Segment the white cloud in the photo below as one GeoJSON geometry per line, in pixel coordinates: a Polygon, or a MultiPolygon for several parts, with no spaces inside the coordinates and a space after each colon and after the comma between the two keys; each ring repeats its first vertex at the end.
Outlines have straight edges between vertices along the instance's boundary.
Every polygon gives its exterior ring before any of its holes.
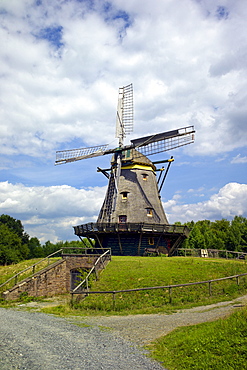
{"type": "Polygon", "coordinates": [[[36,236],[44,242],[47,240],[55,241],[63,239],[71,239],[73,235],[73,231],[72,226],[76,226],[77,224],[95,221],[104,198],[105,188],[98,187],[85,189],[76,189],[67,185],[46,187],[41,186],[33,187],[27,187],[22,184],[18,184],[14,185],[3,181],[0,185],[0,213],[9,215],[22,221],[26,232],[32,236],[36,236]]]}
{"type": "MultiPolygon", "coordinates": [[[[78,238],[73,235],[73,226],[89,222],[96,222],[97,217],[105,195],[106,187],[98,188],[78,189],[68,186],[36,187],[27,187],[21,184],[14,185],[3,181],[0,185],[0,214],[7,214],[22,221],[25,230],[29,235],[38,237],[42,243],[48,240],[55,242],[59,240],[69,240],[78,238]]],[[[247,184],[230,183],[221,188],[218,193],[211,196],[209,200],[192,204],[182,204],[180,194],[176,194],[172,199],[163,204],[170,223],[178,221],[184,222],[193,220],[195,221],[205,219],[213,220],[224,218],[230,219],[237,215],[241,215],[247,218],[247,184]]]]}
{"type": "MultiPolygon", "coordinates": [[[[243,0],[222,0],[220,6],[213,0],[183,0],[179,5],[173,0],[154,0],[67,1],[1,0],[0,5],[0,81],[1,85],[0,108],[0,150],[1,158],[0,179],[1,183],[0,210],[22,220],[31,235],[35,234],[44,240],[69,239],[72,225],[96,219],[104,194],[105,189],[93,185],[90,189],[75,189],[72,179],[69,186],[48,186],[60,181],[51,169],[44,166],[54,158],[55,150],[111,143],[112,148],[117,145],[115,138],[115,120],[118,87],[134,82],[135,127],[133,137],[138,137],[194,124],[196,131],[195,144],[184,147],[184,153],[194,156],[217,155],[219,159],[217,170],[220,175],[220,165],[225,166],[226,158],[233,157],[231,163],[247,163],[243,149],[247,144],[246,118],[247,67],[246,62],[247,51],[246,28],[247,8],[243,0]],[[49,187],[37,186],[42,181],[49,187]]],[[[203,218],[230,217],[246,210],[245,198],[239,195],[245,185],[231,183],[227,185],[207,201],[190,205],[181,204],[182,198],[177,197],[168,201],[165,209],[172,222],[203,218]]],[[[189,184],[191,197],[204,195],[198,178],[196,183],[189,184]]],[[[211,189],[215,185],[214,161],[212,161],[211,174],[205,170],[213,179],[208,184],[211,189]]],[[[229,176],[224,183],[243,180],[230,175],[229,167],[229,176]]],[[[180,153],[180,165],[191,162],[180,153]]]]}
{"type": "Polygon", "coordinates": [[[238,154],[238,155],[234,157],[231,161],[232,164],[245,163],[247,163],[247,156],[243,156],[242,158],[241,154],[238,154]]]}
{"type": "Polygon", "coordinates": [[[2,0],[1,5],[1,35],[3,42],[0,53],[2,102],[4,109],[2,115],[1,142],[2,152],[6,154],[25,153],[34,156],[47,156],[59,143],[72,141],[76,137],[91,145],[112,141],[114,134],[115,111],[118,87],[134,81],[136,117],[136,136],[195,123],[197,132],[195,145],[187,149],[190,153],[213,154],[224,152],[246,145],[247,141],[245,126],[247,112],[245,107],[246,95],[246,52],[245,23],[247,8],[239,1],[225,1],[221,11],[213,1],[198,2],[193,0],[185,0],[179,6],[173,1],[136,1],[113,1],[105,4],[97,0],[92,7],[86,2],[71,1],[62,3],[58,0],[41,2],[39,6],[33,1],[12,1],[2,0]],[[57,50],[53,41],[39,37],[41,31],[50,28],[61,27],[61,47],[57,50]]]}
{"type": "Polygon", "coordinates": [[[168,216],[169,222],[173,223],[177,221],[184,222],[193,220],[196,221],[206,219],[213,220],[224,218],[230,219],[237,215],[242,215],[243,217],[247,217],[247,184],[229,183],[221,188],[218,193],[213,195],[206,201],[193,204],[183,204],[176,198],[164,203],[164,209],[168,216]]]}

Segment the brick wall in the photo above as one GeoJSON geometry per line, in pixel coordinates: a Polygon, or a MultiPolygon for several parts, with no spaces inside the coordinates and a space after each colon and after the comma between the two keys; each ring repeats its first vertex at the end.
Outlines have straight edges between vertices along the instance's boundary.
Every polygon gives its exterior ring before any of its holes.
{"type": "Polygon", "coordinates": [[[97,257],[90,256],[72,255],[64,255],[62,260],[60,260],[35,274],[31,277],[26,279],[19,283],[15,286],[7,291],[3,293],[3,297],[7,300],[13,300],[18,299],[21,293],[26,292],[30,296],[36,296],[34,297],[44,296],[49,297],[65,293],[70,291],[70,274],[71,270],[80,269],[78,268],[86,269],[90,270],[93,266],[97,259],[97,257]]]}

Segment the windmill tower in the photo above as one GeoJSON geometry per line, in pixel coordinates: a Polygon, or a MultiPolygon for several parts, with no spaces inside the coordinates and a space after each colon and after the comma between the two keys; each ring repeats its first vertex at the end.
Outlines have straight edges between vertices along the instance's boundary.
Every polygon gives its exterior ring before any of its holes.
{"type": "Polygon", "coordinates": [[[133,129],[133,88],[131,84],[119,89],[116,129],[116,136],[119,140],[118,147],[113,149],[108,149],[108,145],[104,145],[80,149],[57,151],[56,164],[60,164],[108,154],[112,154],[111,165],[109,169],[102,169],[98,167],[98,171],[104,174],[108,180],[108,187],[105,198],[96,223],[89,223],[73,227],[76,234],[83,240],[85,236],[94,248],[111,248],[113,255],[143,255],[146,250],[154,249],[172,255],[184,239],[189,235],[188,227],[169,224],[160,199],[160,193],[173,158],[152,162],[147,156],[174,149],[194,142],[194,127],[190,126],[171,131],[161,133],[132,140],[130,145],[124,145],[124,139],[133,129]],[[168,167],[157,168],[161,163],[166,163],[168,167]],[[96,243],[91,243],[93,238],[96,243]]]}

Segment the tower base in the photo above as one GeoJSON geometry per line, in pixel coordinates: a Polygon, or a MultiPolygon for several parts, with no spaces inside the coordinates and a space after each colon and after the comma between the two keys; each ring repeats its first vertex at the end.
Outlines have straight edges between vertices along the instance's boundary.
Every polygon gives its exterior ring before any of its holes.
{"type": "Polygon", "coordinates": [[[112,255],[139,256],[142,256],[146,254],[147,250],[152,250],[172,256],[181,244],[189,235],[189,230],[187,226],[154,224],[138,223],[125,223],[121,224],[117,223],[89,223],[73,227],[75,234],[81,238],[87,238],[95,249],[102,249],[110,248],[112,255]],[[92,244],[92,238],[96,242],[92,244]]]}

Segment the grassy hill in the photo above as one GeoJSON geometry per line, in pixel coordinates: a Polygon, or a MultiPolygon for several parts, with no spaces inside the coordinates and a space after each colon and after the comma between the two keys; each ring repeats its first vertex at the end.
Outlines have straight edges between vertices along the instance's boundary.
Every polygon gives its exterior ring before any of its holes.
{"type": "MultiPolygon", "coordinates": [[[[218,259],[210,259],[178,257],[169,258],[163,257],[119,257],[113,256],[112,261],[102,273],[99,280],[93,283],[91,290],[96,291],[110,291],[148,287],[163,286],[173,284],[178,284],[201,281],[219,278],[247,272],[247,266],[245,261],[218,259]]],[[[128,293],[120,293],[115,295],[115,306],[114,313],[128,314],[133,313],[145,313],[164,312],[183,307],[183,308],[226,300],[237,296],[243,294],[247,291],[247,276],[241,278],[239,287],[236,283],[236,279],[220,282],[212,283],[212,297],[209,296],[208,285],[201,285],[177,288],[173,288],[172,293],[172,302],[170,303],[169,291],[165,289],[148,290],[128,293]]],[[[75,305],[78,311],[91,312],[95,314],[111,313],[113,309],[113,299],[112,294],[94,294],[88,296],[85,300],[75,305]]]]}
{"type": "MultiPolygon", "coordinates": [[[[92,283],[91,291],[111,291],[179,284],[215,279],[247,272],[247,265],[245,261],[241,260],[233,260],[204,258],[182,257],[131,257],[113,256],[106,269],[102,271],[99,280],[92,283]]],[[[247,292],[247,277],[242,277],[238,286],[235,279],[212,283],[212,296],[209,295],[208,284],[176,288],[173,288],[171,296],[168,289],[162,289],[148,290],[133,292],[127,292],[115,294],[115,299],[113,303],[113,294],[91,294],[84,300],[78,302],[77,298],[72,308],[68,303],[67,307],[58,307],[57,310],[68,311],[72,309],[79,314],[127,314],[165,312],[183,307],[183,308],[212,303],[227,300],[247,292]]],[[[11,276],[38,261],[36,260],[28,260],[15,265],[5,266],[0,266],[0,284],[11,276]]]]}
{"type": "MultiPolygon", "coordinates": [[[[218,320],[214,322],[180,328],[151,344],[148,348],[152,357],[160,361],[165,368],[181,370],[186,369],[213,369],[217,370],[226,369],[246,369],[247,357],[247,312],[246,307],[225,319],[218,320]]],[[[181,257],[118,257],[114,256],[106,269],[102,271],[99,280],[92,283],[91,291],[109,291],[169,285],[215,279],[247,272],[247,262],[238,260],[234,260],[181,257]]],[[[247,277],[242,277],[238,286],[235,279],[212,283],[212,296],[209,295],[208,285],[199,285],[172,289],[172,303],[169,299],[169,290],[165,289],[146,290],[140,292],[120,293],[115,296],[115,305],[113,311],[113,294],[98,295],[89,295],[85,300],[77,301],[71,306],[69,302],[70,295],[68,293],[68,303],[54,307],[42,309],[46,312],[63,315],[80,315],[127,314],[169,312],[182,308],[186,308],[228,300],[247,293],[247,277]]],[[[0,282],[6,279],[36,261],[25,261],[20,264],[0,267],[0,282]]]]}
{"type": "MultiPolygon", "coordinates": [[[[202,281],[230,276],[247,272],[247,265],[245,261],[239,260],[213,259],[207,259],[187,257],[129,257],[113,256],[106,269],[101,272],[100,279],[91,283],[91,291],[112,291],[179,284],[202,281]]],[[[227,280],[219,282],[215,282],[211,284],[212,296],[209,295],[209,288],[208,284],[196,285],[185,287],[173,288],[171,298],[169,294],[169,289],[159,289],[119,293],[115,294],[113,299],[113,294],[90,294],[84,299],[80,301],[80,297],[75,295],[72,306],[70,303],[70,295],[68,295],[68,304],[50,308],[48,312],[64,315],[68,314],[85,315],[91,315],[118,314],[122,315],[129,314],[145,314],[163,312],[170,312],[182,308],[186,308],[229,300],[247,293],[247,276],[240,278],[238,286],[236,279],[227,280]]]]}

